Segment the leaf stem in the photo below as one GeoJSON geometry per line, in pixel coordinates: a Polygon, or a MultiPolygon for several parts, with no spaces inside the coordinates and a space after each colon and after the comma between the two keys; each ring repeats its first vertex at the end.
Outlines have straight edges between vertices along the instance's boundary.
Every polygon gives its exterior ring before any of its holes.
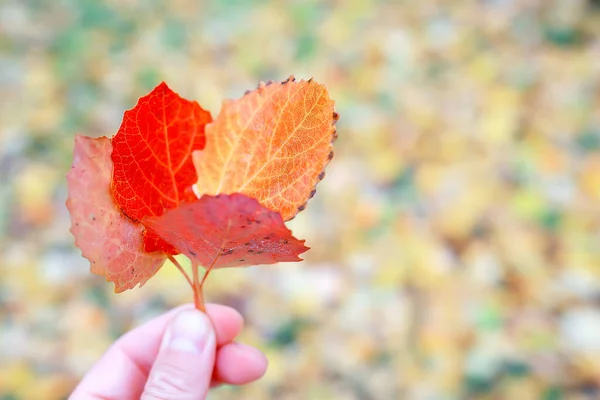
{"type": "Polygon", "coordinates": [[[199,274],[199,266],[196,264],[192,264],[193,282],[192,287],[194,295],[194,302],[196,309],[197,309],[203,312],[206,312],[203,295],[202,286],[200,283],[199,274]]]}
{"type": "Polygon", "coordinates": [[[178,261],[171,255],[169,255],[168,258],[178,269],[183,275],[190,286],[191,287],[193,288],[193,284],[192,281],[189,276],[185,271],[178,261]]]}
{"type": "Polygon", "coordinates": [[[207,268],[203,277],[200,283],[200,287],[202,287],[204,284],[206,279],[216,263],[216,262],[219,258],[221,254],[221,248],[213,260],[209,267],[207,268]]]}
{"type": "Polygon", "coordinates": [[[209,267],[205,269],[205,273],[200,281],[199,274],[199,264],[192,264],[192,268],[193,278],[192,288],[194,293],[194,301],[196,309],[201,311],[206,312],[204,301],[203,290],[203,286],[210,272],[213,268],[220,256],[221,252],[220,249],[215,258],[214,258],[209,267]]]}

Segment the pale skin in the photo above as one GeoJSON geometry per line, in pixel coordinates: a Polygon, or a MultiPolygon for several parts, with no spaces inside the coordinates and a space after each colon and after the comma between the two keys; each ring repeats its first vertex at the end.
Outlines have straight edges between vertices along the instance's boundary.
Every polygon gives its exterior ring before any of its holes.
{"type": "Polygon", "coordinates": [[[234,341],[243,328],[243,318],[235,309],[220,305],[206,304],[206,314],[194,309],[193,305],[185,305],[172,310],[127,333],[115,342],[85,376],[70,397],[71,400],[119,399],[126,400],[132,399],[153,400],[161,399],[180,400],[196,400],[205,399],[209,389],[222,384],[242,385],[259,379],[266,371],[267,361],[263,353],[254,348],[234,341]]]}

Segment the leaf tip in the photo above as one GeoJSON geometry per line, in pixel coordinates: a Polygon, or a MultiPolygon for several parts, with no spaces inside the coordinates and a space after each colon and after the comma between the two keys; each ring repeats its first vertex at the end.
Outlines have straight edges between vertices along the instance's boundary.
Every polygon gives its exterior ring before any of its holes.
{"type": "Polygon", "coordinates": [[[168,85],[165,81],[161,81],[155,88],[154,90],[169,91],[171,91],[170,87],[168,85]]]}
{"type": "Polygon", "coordinates": [[[114,287],[113,291],[116,295],[117,294],[123,293],[126,289],[122,287],[120,287],[115,284],[114,287]]]}
{"type": "Polygon", "coordinates": [[[86,136],[79,134],[75,134],[74,143],[75,141],[75,146],[76,146],[82,142],[85,138],[86,136]]]}

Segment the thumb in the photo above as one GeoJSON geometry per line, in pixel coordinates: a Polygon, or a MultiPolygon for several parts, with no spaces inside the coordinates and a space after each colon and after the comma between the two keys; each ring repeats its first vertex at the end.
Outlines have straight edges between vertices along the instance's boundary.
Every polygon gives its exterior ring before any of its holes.
{"type": "Polygon", "coordinates": [[[216,342],[214,329],[207,315],[197,310],[185,310],[175,316],[168,327],[164,335],[157,357],[151,370],[141,400],[204,400],[209,388],[215,360],[216,342]]]}

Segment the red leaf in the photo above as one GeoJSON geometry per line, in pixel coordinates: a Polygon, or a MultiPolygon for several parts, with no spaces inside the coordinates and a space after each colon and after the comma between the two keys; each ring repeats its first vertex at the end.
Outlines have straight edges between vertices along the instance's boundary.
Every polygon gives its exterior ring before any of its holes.
{"type": "Polygon", "coordinates": [[[285,226],[280,214],[267,209],[256,200],[241,194],[205,196],[195,202],[182,205],[176,209],[170,210],[160,217],[149,217],[144,219],[143,223],[147,228],[172,245],[180,252],[188,256],[194,263],[207,267],[214,263],[213,268],[219,268],[268,264],[286,261],[301,261],[298,255],[308,250],[303,240],[297,240],[285,226]]]}
{"type": "MultiPolygon", "coordinates": [[[[202,109],[197,102],[184,99],[174,92],[163,82],[148,95],[139,99],[138,104],[132,109],[125,112],[121,127],[112,140],[112,159],[114,163],[113,186],[113,195],[118,205],[124,213],[134,221],[139,221],[148,216],[160,216],[168,209],[174,208],[184,202],[194,201],[197,199],[191,189],[197,178],[191,155],[193,151],[203,149],[205,144],[204,128],[206,124],[212,121],[210,113],[202,109]]],[[[147,234],[143,243],[146,251],[162,250],[172,254],[176,254],[171,246],[147,234]]]]}
{"type": "Polygon", "coordinates": [[[71,230],[76,240],[75,244],[82,250],[82,255],[91,261],[91,272],[107,277],[106,279],[115,283],[115,292],[121,292],[143,284],[156,273],[166,259],[166,255],[161,252],[147,253],[142,250],[142,238],[143,226],[129,219],[117,208],[111,193],[110,183],[113,171],[110,156],[112,148],[110,140],[105,137],[95,139],[78,135],[75,139],[74,158],[72,168],[67,176],[68,188],[67,206],[70,212],[72,223],[71,230]]]}

